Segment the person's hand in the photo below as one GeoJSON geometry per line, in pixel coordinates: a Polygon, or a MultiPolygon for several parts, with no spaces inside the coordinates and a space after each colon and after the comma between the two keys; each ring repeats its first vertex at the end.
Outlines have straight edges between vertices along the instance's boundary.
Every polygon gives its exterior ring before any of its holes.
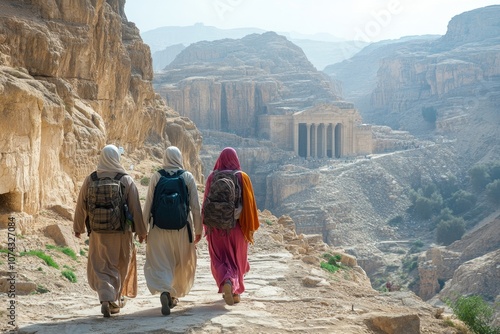
{"type": "Polygon", "coordinates": [[[139,242],[140,243],[142,244],[145,240],[147,243],[147,234],[145,235],[140,235],[138,236],[139,242]]]}
{"type": "Polygon", "coordinates": [[[194,243],[197,244],[201,239],[201,234],[197,234],[195,237],[194,243]]]}
{"type": "Polygon", "coordinates": [[[76,238],[80,238],[81,234],[82,233],[76,232],[74,234],[76,238]]]}

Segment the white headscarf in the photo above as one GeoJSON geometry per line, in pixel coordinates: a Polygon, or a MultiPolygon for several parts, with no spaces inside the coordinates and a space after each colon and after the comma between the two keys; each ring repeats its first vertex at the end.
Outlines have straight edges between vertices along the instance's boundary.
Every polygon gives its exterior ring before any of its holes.
{"type": "Polygon", "coordinates": [[[97,172],[104,172],[127,173],[123,167],[120,163],[120,154],[118,148],[114,145],[106,145],[102,150],[97,167],[97,172]]]}
{"type": "Polygon", "coordinates": [[[177,147],[173,146],[171,146],[166,149],[164,156],[163,162],[164,164],[163,168],[168,171],[168,170],[172,170],[183,169],[183,162],[182,155],[180,151],[177,147]]]}

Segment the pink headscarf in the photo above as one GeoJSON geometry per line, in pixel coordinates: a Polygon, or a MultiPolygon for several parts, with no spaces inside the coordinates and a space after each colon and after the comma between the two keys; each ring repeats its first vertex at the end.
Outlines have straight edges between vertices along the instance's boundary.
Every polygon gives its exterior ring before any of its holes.
{"type": "Polygon", "coordinates": [[[225,147],[221,152],[216,162],[213,170],[240,170],[241,168],[237,153],[234,149],[230,147],[225,147]]]}

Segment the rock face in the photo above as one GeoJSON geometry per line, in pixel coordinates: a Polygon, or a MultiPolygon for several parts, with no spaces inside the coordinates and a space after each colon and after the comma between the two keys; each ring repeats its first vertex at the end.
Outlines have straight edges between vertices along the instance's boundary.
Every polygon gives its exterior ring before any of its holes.
{"type": "Polygon", "coordinates": [[[149,48],[142,41],[134,24],[126,21],[123,0],[71,2],[60,0],[40,1],[35,0],[30,2],[4,1],[0,3],[0,127],[0,213],[21,212],[31,215],[48,206],[60,205],[72,207],[79,183],[95,166],[98,153],[105,144],[112,143],[125,148],[125,153],[131,155],[152,154],[161,155],[161,146],[171,144],[178,145],[183,151],[193,173],[201,180],[201,163],[197,155],[201,145],[201,137],[194,124],[167,107],[153,90],[151,82],[153,75],[149,48]],[[146,151],[138,152],[145,145],[150,148],[146,151]]]}
{"type": "Polygon", "coordinates": [[[468,43],[472,43],[489,39],[497,39],[500,33],[500,26],[498,25],[500,14],[500,6],[496,5],[488,6],[481,9],[470,11],[453,17],[449,23],[446,35],[442,37],[440,43],[450,48],[456,47],[468,43]]]}
{"type": "Polygon", "coordinates": [[[423,300],[428,300],[435,296],[443,300],[454,297],[454,294],[465,295],[473,294],[480,295],[489,300],[493,296],[498,296],[500,287],[496,283],[499,274],[498,270],[500,239],[500,218],[498,217],[465,236],[461,239],[445,247],[433,247],[419,257],[419,269],[420,285],[418,294],[423,300]],[[439,281],[446,282],[445,288],[441,291],[439,281]]]}
{"type": "Polygon", "coordinates": [[[307,59],[301,49],[282,36],[269,32],[261,35],[253,34],[238,40],[227,39],[210,42],[198,42],[184,49],[164,71],[155,75],[155,90],[165,97],[167,104],[178,110],[180,114],[189,117],[202,129],[229,131],[245,137],[256,135],[258,116],[268,114],[278,115],[291,113],[322,102],[330,102],[339,100],[333,82],[315,68],[307,59]]]}
{"type": "Polygon", "coordinates": [[[384,41],[372,44],[347,61],[329,66],[324,71],[334,79],[341,82],[344,98],[355,103],[365,122],[391,126],[393,129],[409,131],[413,134],[427,134],[436,130],[446,134],[456,132],[457,128],[468,122],[472,123],[471,115],[481,109],[497,108],[500,92],[499,70],[500,53],[498,50],[500,30],[499,26],[500,6],[496,5],[477,9],[457,15],[449,22],[447,34],[443,36],[420,36],[393,41],[384,41]],[[422,107],[434,107],[437,112],[437,120],[432,128],[422,118],[422,107]]]}
{"type": "Polygon", "coordinates": [[[399,121],[400,126],[414,131],[422,127],[422,120],[416,122],[412,114],[416,114],[421,118],[421,106],[434,106],[438,113],[437,130],[450,130],[449,120],[461,121],[463,117],[476,108],[480,100],[498,99],[500,67],[500,54],[498,47],[500,40],[500,6],[496,5],[478,9],[455,16],[449,23],[446,35],[434,41],[416,44],[384,58],[377,72],[377,84],[371,95],[371,107],[376,110],[381,110],[386,113],[403,114],[403,119],[399,121]]]}

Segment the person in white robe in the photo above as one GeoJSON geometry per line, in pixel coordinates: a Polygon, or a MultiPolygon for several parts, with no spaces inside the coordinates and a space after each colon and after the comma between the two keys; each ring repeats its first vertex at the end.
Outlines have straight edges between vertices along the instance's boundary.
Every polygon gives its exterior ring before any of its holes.
{"type": "MultiPolygon", "coordinates": [[[[144,271],[147,286],[152,295],[160,293],[161,311],[162,315],[169,315],[171,310],[177,303],[179,298],[187,295],[193,286],[197,261],[196,244],[200,241],[203,230],[201,220],[201,212],[196,182],[194,177],[188,170],[181,175],[188,189],[190,212],[187,225],[179,230],[168,230],[154,226],[151,212],[155,188],[161,176],[159,172],[155,172],[151,177],[143,211],[143,220],[148,223],[149,231],[147,239],[146,256],[144,271]],[[190,233],[194,233],[194,238],[190,237],[190,233]]],[[[182,155],[179,149],[173,145],[165,150],[163,169],[171,175],[175,173],[180,169],[184,169],[182,155]]]]}

